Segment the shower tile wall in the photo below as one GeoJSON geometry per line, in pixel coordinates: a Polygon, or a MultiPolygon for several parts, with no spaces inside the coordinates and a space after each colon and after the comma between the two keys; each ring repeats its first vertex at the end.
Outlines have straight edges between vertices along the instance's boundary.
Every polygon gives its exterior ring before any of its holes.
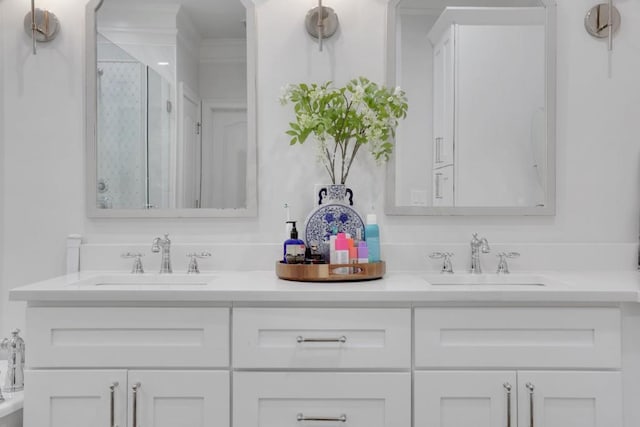
{"type": "Polygon", "coordinates": [[[146,85],[142,84],[146,80],[145,69],[137,62],[99,62],[98,103],[98,155],[100,159],[97,172],[98,181],[105,184],[99,189],[98,202],[106,208],[122,208],[143,207],[145,203],[145,177],[146,173],[145,146],[141,143],[145,138],[145,122],[144,111],[146,107],[142,105],[143,95],[146,85]]]}

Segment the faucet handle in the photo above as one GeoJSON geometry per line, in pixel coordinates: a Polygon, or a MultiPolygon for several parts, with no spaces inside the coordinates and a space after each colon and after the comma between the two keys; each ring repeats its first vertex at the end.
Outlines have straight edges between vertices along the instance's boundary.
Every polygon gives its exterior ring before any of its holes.
{"type": "Polygon", "coordinates": [[[186,254],[187,257],[190,257],[187,273],[190,274],[196,274],[200,273],[199,268],[197,261],[198,258],[202,258],[211,257],[212,253],[205,251],[200,253],[192,252],[186,254]]]}
{"type": "Polygon", "coordinates": [[[452,264],[451,259],[455,254],[451,252],[434,252],[429,255],[429,258],[434,259],[444,259],[441,268],[441,273],[454,273],[452,264]]]}
{"type": "Polygon", "coordinates": [[[496,273],[499,274],[503,273],[507,274],[510,273],[507,261],[507,259],[512,259],[520,257],[520,253],[516,252],[501,252],[496,255],[499,259],[498,265],[496,273]]]}
{"type": "Polygon", "coordinates": [[[134,260],[132,268],[131,273],[136,274],[143,274],[144,270],[142,264],[141,257],[144,256],[142,253],[136,253],[126,252],[121,255],[122,258],[129,259],[133,258],[134,260]]]}

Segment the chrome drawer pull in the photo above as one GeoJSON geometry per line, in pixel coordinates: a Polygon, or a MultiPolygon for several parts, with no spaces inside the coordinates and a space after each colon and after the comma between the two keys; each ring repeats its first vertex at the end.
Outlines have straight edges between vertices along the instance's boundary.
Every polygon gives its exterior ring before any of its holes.
{"type": "Polygon", "coordinates": [[[298,413],[297,416],[297,421],[299,422],[306,421],[310,421],[333,422],[346,422],[347,418],[346,414],[343,414],[338,417],[305,417],[302,413],[298,413]]]}
{"type": "Polygon", "coordinates": [[[507,382],[503,384],[503,386],[506,390],[507,408],[507,422],[506,427],[511,427],[511,394],[512,386],[507,382]]]}
{"type": "Polygon", "coordinates": [[[524,386],[528,389],[529,393],[530,414],[530,418],[529,421],[530,427],[534,427],[534,385],[529,382],[524,386]]]}
{"type": "Polygon", "coordinates": [[[297,336],[296,341],[299,343],[304,343],[308,342],[317,343],[329,343],[334,342],[341,343],[345,343],[347,340],[346,336],[342,336],[338,338],[305,338],[301,336],[297,336]]]}
{"type": "Polygon", "coordinates": [[[138,427],[137,418],[137,408],[138,404],[137,400],[138,400],[137,396],[139,388],[141,387],[141,383],[137,382],[132,386],[133,396],[133,406],[132,411],[133,423],[133,427],[138,427]]]}
{"type": "Polygon", "coordinates": [[[118,388],[119,382],[115,382],[111,384],[110,389],[110,421],[109,426],[112,427],[118,427],[115,423],[115,390],[117,386],[118,388]]]}

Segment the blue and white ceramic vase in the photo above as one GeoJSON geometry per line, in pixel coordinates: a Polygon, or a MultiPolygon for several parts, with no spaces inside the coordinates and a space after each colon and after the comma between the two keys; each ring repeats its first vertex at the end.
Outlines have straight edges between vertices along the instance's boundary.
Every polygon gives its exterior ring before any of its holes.
{"type": "Polygon", "coordinates": [[[321,188],[318,194],[318,205],[324,205],[332,203],[339,203],[348,204],[349,206],[353,206],[353,191],[344,184],[330,184],[325,187],[321,188]]]}

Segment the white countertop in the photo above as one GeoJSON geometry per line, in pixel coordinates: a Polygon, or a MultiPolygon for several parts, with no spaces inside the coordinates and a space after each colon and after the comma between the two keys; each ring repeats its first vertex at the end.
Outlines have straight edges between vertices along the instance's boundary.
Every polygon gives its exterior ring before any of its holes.
{"type": "MultiPolygon", "coordinates": [[[[489,285],[431,285],[441,279],[446,282],[451,277],[477,279],[477,277],[462,274],[442,275],[432,272],[390,272],[382,279],[373,281],[317,283],[285,281],[277,278],[273,271],[213,271],[189,276],[182,274],[164,275],[152,274],[136,275],[125,273],[86,271],[19,287],[10,291],[10,299],[43,302],[152,302],[293,303],[417,303],[442,302],[546,302],[604,303],[640,302],[640,271],[534,272],[498,276],[500,281],[516,282],[531,278],[543,278],[547,286],[489,285]]],[[[486,275],[488,281],[495,283],[496,275],[486,275]]]]}

